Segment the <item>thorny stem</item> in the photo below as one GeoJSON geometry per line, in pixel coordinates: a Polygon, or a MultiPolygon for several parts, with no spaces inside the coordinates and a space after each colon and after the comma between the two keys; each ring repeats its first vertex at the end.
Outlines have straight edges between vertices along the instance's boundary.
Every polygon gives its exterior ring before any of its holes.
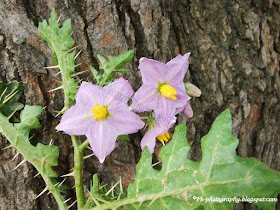
{"type": "Polygon", "coordinates": [[[80,149],[80,142],[77,138],[76,136],[71,136],[74,148],[74,176],[75,182],[76,194],[78,209],[82,209],[84,206],[84,199],[85,197],[83,187],[83,167],[82,169],[83,163],[83,151],[84,150],[80,149]]]}

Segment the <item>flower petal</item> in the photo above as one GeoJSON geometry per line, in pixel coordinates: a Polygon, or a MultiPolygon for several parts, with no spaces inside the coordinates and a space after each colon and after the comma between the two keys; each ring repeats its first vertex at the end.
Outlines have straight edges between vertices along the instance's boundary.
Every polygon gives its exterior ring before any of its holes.
{"type": "Polygon", "coordinates": [[[143,83],[144,85],[148,85],[152,87],[157,88],[158,87],[158,83],[164,83],[164,76],[166,73],[166,68],[165,64],[158,61],[152,59],[142,58],[140,60],[139,68],[141,72],[143,83]]]}
{"type": "Polygon", "coordinates": [[[121,103],[126,105],[129,99],[133,94],[134,91],[133,90],[131,86],[128,82],[128,81],[122,78],[120,78],[102,88],[104,100],[104,105],[110,103],[111,101],[115,101],[117,103],[121,103]],[[105,96],[107,97],[104,97],[105,96]]]}
{"type": "Polygon", "coordinates": [[[159,135],[161,135],[168,131],[169,128],[167,127],[161,127],[160,125],[156,124],[154,127],[149,129],[143,137],[141,141],[141,149],[143,150],[145,147],[146,145],[148,148],[150,153],[152,154],[154,151],[155,146],[156,142],[156,137],[159,135]]]}
{"type": "Polygon", "coordinates": [[[98,104],[101,105],[103,105],[103,95],[104,95],[100,87],[87,82],[82,82],[81,86],[78,91],[76,97],[76,103],[81,103],[85,106],[89,106],[92,107],[98,104]]]}
{"type": "Polygon", "coordinates": [[[161,126],[165,127],[169,127],[170,122],[171,124],[171,120],[175,115],[176,107],[174,103],[176,103],[175,100],[170,99],[160,95],[157,109],[154,110],[154,116],[156,120],[161,126]]]}
{"type": "Polygon", "coordinates": [[[188,101],[183,111],[184,112],[182,112],[185,117],[190,118],[193,116],[193,111],[189,102],[190,101],[188,101]]]}
{"type": "Polygon", "coordinates": [[[183,84],[184,83],[180,84],[179,84],[173,87],[176,89],[177,94],[177,98],[175,102],[174,102],[176,106],[176,110],[175,114],[177,114],[183,111],[184,107],[186,106],[187,102],[188,101],[192,98],[191,97],[187,95],[186,90],[183,84]]]}
{"type": "Polygon", "coordinates": [[[143,85],[137,90],[132,100],[133,102],[130,107],[130,109],[132,109],[136,111],[137,112],[141,112],[153,110],[157,108],[159,99],[161,97],[160,93],[157,93],[157,89],[146,85],[143,85]]]}
{"type": "Polygon", "coordinates": [[[166,65],[168,70],[166,75],[165,77],[165,81],[169,81],[169,85],[174,86],[178,84],[183,83],[183,80],[187,71],[189,64],[188,57],[189,59],[190,53],[186,53],[184,56],[180,55],[180,54],[176,57],[169,61],[166,65]]]}
{"type": "Polygon", "coordinates": [[[56,126],[56,129],[60,131],[64,131],[66,133],[70,135],[85,135],[90,127],[91,127],[95,120],[90,116],[86,116],[86,114],[90,114],[91,110],[89,106],[82,106],[85,104],[81,102],[80,103],[73,106],[65,112],[61,119],[60,123],[56,126]]]}
{"type": "Polygon", "coordinates": [[[103,121],[97,121],[94,125],[89,131],[86,135],[89,141],[91,147],[96,157],[99,159],[100,163],[103,163],[105,159],[113,150],[115,146],[115,142],[118,136],[117,127],[116,125],[111,123],[108,119],[104,119],[103,121]]]}
{"type": "Polygon", "coordinates": [[[128,110],[128,106],[126,109],[127,110],[118,109],[114,107],[114,109],[110,109],[110,107],[109,106],[108,110],[113,117],[109,117],[108,120],[113,125],[114,125],[119,136],[120,135],[125,135],[135,133],[139,131],[140,129],[144,127],[145,123],[141,120],[139,116],[133,112],[128,110]]]}

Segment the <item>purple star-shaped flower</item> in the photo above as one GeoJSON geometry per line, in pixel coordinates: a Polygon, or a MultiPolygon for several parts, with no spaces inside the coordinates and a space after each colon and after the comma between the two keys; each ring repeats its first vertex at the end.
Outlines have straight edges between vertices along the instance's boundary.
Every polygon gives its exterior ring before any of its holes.
{"type": "Polygon", "coordinates": [[[168,132],[169,128],[170,128],[174,125],[176,121],[176,117],[173,116],[170,121],[169,124],[169,125],[164,124],[156,119],[155,124],[151,127],[148,130],[143,137],[141,141],[141,148],[142,150],[147,146],[151,155],[154,151],[154,149],[156,144],[156,140],[157,136],[159,136],[167,132],[168,132]]]}
{"type": "Polygon", "coordinates": [[[124,79],[120,78],[111,83],[105,87],[101,87],[85,82],[82,83],[78,91],[76,98],[76,104],[66,111],[56,129],[64,132],[70,135],[86,135],[89,141],[91,147],[94,153],[98,158],[101,163],[103,163],[105,159],[114,149],[116,140],[119,135],[125,135],[135,133],[143,127],[144,125],[139,116],[133,112],[129,110],[127,103],[129,99],[133,94],[132,86],[124,79]]]}
{"type": "Polygon", "coordinates": [[[130,109],[134,109],[137,112],[141,112],[154,110],[155,114],[162,117],[167,119],[181,112],[187,116],[185,117],[192,117],[192,111],[188,102],[191,98],[187,95],[183,80],[188,68],[189,64],[188,59],[191,53],[188,53],[183,56],[179,54],[179,55],[171,60],[165,64],[155,60],[145,58],[141,58],[139,68],[142,75],[143,84],[135,94],[133,98],[133,102],[130,109]]]}

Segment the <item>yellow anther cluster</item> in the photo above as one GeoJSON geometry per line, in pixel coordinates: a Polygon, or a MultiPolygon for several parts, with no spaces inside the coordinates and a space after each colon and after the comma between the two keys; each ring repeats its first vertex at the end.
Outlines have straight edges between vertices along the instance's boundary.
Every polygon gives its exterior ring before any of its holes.
{"type": "Polygon", "coordinates": [[[167,130],[167,132],[163,134],[156,137],[160,142],[164,144],[164,142],[168,142],[170,140],[170,136],[168,132],[167,130]]]}
{"type": "Polygon", "coordinates": [[[173,87],[169,85],[165,84],[166,85],[162,85],[160,88],[160,93],[164,96],[173,100],[176,100],[177,99],[176,95],[177,95],[176,89],[173,87]]]}
{"type": "Polygon", "coordinates": [[[96,106],[92,108],[93,118],[97,120],[101,120],[105,118],[107,115],[107,109],[103,106],[97,105],[99,106],[96,106]]]}

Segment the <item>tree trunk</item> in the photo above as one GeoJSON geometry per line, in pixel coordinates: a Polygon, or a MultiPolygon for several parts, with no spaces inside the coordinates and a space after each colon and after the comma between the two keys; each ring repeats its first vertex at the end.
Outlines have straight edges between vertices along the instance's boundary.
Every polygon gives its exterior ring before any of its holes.
{"type": "MultiPolygon", "coordinates": [[[[21,81],[26,89],[22,100],[25,104],[47,106],[40,118],[42,129],[37,132],[37,137],[47,144],[52,139],[60,149],[60,165],[57,169],[58,174],[63,175],[73,167],[73,151],[70,138],[54,130],[59,121],[55,112],[63,108],[63,95],[61,91],[47,92],[59,85],[55,80],[60,80],[54,69],[48,70],[43,67],[52,65],[50,48],[37,36],[38,22],[48,18],[54,7],[62,22],[68,18],[72,19],[73,37],[78,47],[82,52],[77,61],[80,65],[76,71],[88,70],[90,64],[98,69],[97,54],[105,56],[114,55],[135,48],[135,57],[129,66],[129,71],[124,77],[129,80],[135,91],[141,86],[141,77],[137,66],[141,57],[146,57],[166,62],[180,53],[191,52],[190,65],[186,79],[202,89],[202,96],[191,101],[194,112],[193,118],[186,120],[180,115],[179,120],[187,123],[188,131],[188,140],[191,145],[190,159],[197,160],[201,159],[200,139],[208,132],[212,122],[224,109],[229,109],[233,117],[233,133],[240,141],[237,153],[243,157],[254,157],[276,170],[280,171],[280,131],[279,127],[280,113],[280,80],[279,61],[280,45],[279,41],[280,25],[280,0],[235,1],[225,0],[209,1],[200,0],[83,0],[0,0],[0,75],[2,80],[6,82],[14,80],[21,81]]],[[[44,189],[44,183],[41,177],[32,178],[37,172],[27,162],[17,170],[11,171],[23,158],[19,156],[13,161],[11,160],[16,153],[14,149],[0,150],[0,209],[58,209],[52,195],[43,195],[37,199],[33,199],[44,189]]],[[[84,168],[85,181],[86,185],[96,172],[104,183],[110,183],[122,177],[124,188],[133,180],[136,164],[141,155],[140,144],[141,135],[130,135],[131,141],[126,144],[118,140],[115,150],[106,160],[104,164],[99,164],[97,158],[93,157],[86,160],[84,168]]],[[[66,182],[69,188],[66,198],[73,197],[69,203],[75,200],[74,192],[70,189],[73,185],[73,181],[69,177],[66,182]]],[[[235,209],[250,209],[255,207],[242,204],[238,204],[235,209]]],[[[9,145],[3,137],[0,142],[1,148],[9,145]]],[[[86,80],[92,76],[88,73],[79,77],[86,80]]]]}

